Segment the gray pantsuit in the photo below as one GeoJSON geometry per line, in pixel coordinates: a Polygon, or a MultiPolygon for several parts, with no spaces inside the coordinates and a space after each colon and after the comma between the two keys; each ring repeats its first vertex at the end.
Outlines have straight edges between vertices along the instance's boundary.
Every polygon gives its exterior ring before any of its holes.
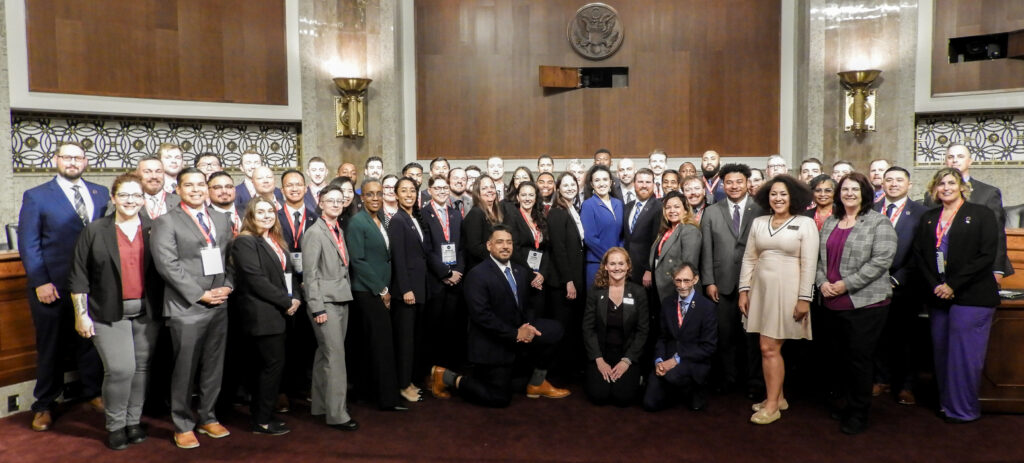
{"type": "Polygon", "coordinates": [[[161,325],[160,321],[154,321],[148,313],[130,320],[126,319],[111,323],[97,321],[94,323],[95,335],[92,339],[104,366],[104,376],[102,386],[102,397],[105,405],[106,429],[112,431],[140,423],[145,396],[150,358],[161,325]]]}
{"type": "Polygon", "coordinates": [[[351,419],[346,409],[347,377],[345,350],[345,338],[350,318],[348,304],[325,303],[323,307],[327,314],[327,320],[323,325],[312,322],[313,316],[309,314],[318,346],[315,354],[312,375],[311,395],[312,399],[311,415],[326,415],[326,423],[330,425],[345,423],[351,419]]]}

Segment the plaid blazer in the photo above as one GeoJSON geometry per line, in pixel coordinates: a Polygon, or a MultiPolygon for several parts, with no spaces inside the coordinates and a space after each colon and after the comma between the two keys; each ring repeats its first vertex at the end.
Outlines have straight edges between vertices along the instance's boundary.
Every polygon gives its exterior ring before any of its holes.
{"type": "MultiPolygon", "coordinates": [[[[855,225],[845,243],[840,262],[840,274],[855,308],[860,308],[883,301],[892,296],[892,289],[888,271],[896,253],[898,245],[898,237],[890,221],[883,214],[870,210],[864,214],[857,217],[855,225]]],[[[820,232],[819,257],[817,267],[815,283],[819,286],[827,281],[827,240],[840,221],[833,215],[826,220],[820,232]]]]}

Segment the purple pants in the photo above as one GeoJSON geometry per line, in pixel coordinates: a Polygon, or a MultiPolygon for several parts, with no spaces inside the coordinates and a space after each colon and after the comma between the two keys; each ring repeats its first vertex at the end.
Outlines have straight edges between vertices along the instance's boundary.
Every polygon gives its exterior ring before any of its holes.
{"type": "Polygon", "coordinates": [[[931,308],[930,316],[936,378],[938,385],[940,407],[947,417],[965,420],[974,420],[980,418],[981,414],[979,391],[990,331],[995,309],[990,307],[954,305],[948,308],[931,308]]]}

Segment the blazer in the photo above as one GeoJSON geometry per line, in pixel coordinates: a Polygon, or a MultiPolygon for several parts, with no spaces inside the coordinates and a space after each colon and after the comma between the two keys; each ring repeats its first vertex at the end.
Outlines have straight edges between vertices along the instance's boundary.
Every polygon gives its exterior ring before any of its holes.
{"type": "Polygon", "coordinates": [[[427,279],[428,292],[432,294],[440,292],[444,287],[442,280],[448,277],[455,271],[465,274],[465,255],[461,238],[462,222],[463,218],[458,209],[449,201],[444,210],[446,214],[448,237],[445,237],[445,230],[432,202],[420,210],[424,232],[429,241],[424,244],[428,250],[427,259],[427,265],[434,277],[427,279]],[[456,262],[451,265],[443,263],[442,246],[446,241],[455,244],[456,256],[456,262]]]}
{"type": "MultiPolygon", "coordinates": [[[[648,312],[648,304],[646,290],[639,284],[627,281],[623,296],[623,302],[621,306],[623,313],[623,334],[626,341],[623,347],[624,356],[631,362],[637,365],[644,350],[648,336],[650,319],[648,312]]],[[[607,302],[609,291],[607,287],[600,288],[594,287],[588,293],[583,318],[582,336],[589,361],[604,357],[607,328],[607,315],[608,311],[607,302]]]]}
{"type": "Polygon", "coordinates": [[[345,230],[348,250],[350,251],[350,265],[352,273],[352,290],[379,294],[386,289],[391,282],[391,255],[388,244],[367,210],[363,210],[353,216],[345,230]]]}
{"type": "Polygon", "coordinates": [[[491,257],[470,270],[465,279],[464,292],[470,322],[467,340],[467,356],[469,361],[476,364],[499,365],[515,363],[516,355],[516,337],[520,326],[534,319],[533,309],[529,304],[529,284],[533,276],[529,269],[510,261],[514,278],[517,284],[517,290],[514,295],[505,276],[491,257]]]}
{"type": "Polygon", "coordinates": [[[611,197],[612,210],[608,209],[602,201],[597,196],[591,196],[582,203],[580,215],[584,230],[584,241],[586,245],[586,262],[591,263],[599,263],[605,252],[612,247],[622,246],[623,203],[617,198],[611,197]]]}
{"type": "MultiPolygon", "coordinates": [[[[860,308],[884,301],[892,296],[892,288],[888,271],[897,252],[898,240],[896,233],[889,219],[872,209],[856,217],[856,222],[845,242],[840,259],[840,274],[855,308],[860,308]]],[[[815,284],[819,286],[827,282],[827,242],[831,234],[838,227],[839,219],[834,215],[826,219],[820,233],[815,284]]]]}
{"type": "Polygon", "coordinates": [[[658,293],[658,297],[676,293],[672,271],[683,262],[688,262],[694,265],[698,265],[701,252],[702,235],[700,230],[697,226],[686,224],[679,224],[662,247],[660,259],[658,256],[658,248],[662,234],[655,237],[650,249],[649,264],[653,270],[652,274],[658,293]]]}
{"type": "MultiPolygon", "coordinates": [[[[79,236],[75,244],[69,278],[69,289],[72,294],[87,294],[90,317],[96,321],[111,323],[121,320],[123,316],[123,307],[120,252],[114,215],[108,215],[90,223],[79,236]]],[[[144,277],[143,310],[156,320],[162,316],[163,281],[153,265],[151,239],[150,234],[153,222],[149,217],[140,213],[142,229],[140,236],[143,241],[144,253],[143,267],[144,277]]]]}
{"type": "MultiPolygon", "coordinates": [[[[244,214],[248,205],[252,198],[252,196],[249,192],[244,182],[244,181],[236,186],[236,194],[235,198],[236,210],[240,214],[244,214]]],[[[281,189],[275,187],[274,191],[274,195],[280,205],[284,206],[285,202],[281,189]]]]}
{"type": "MultiPolygon", "coordinates": [[[[204,236],[190,214],[179,206],[160,217],[155,221],[151,235],[153,249],[152,253],[156,267],[166,284],[164,295],[164,314],[169,317],[183,317],[200,313],[211,307],[199,302],[205,291],[224,286],[233,288],[233,268],[225,263],[224,268],[225,272],[214,275],[204,275],[201,252],[208,244],[204,236]]],[[[221,254],[221,258],[226,262],[227,250],[233,237],[231,226],[226,215],[210,208],[206,208],[214,225],[216,242],[221,254]]]]}
{"type": "MultiPolygon", "coordinates": [[[[18,248],[26,274],[28,288],[32,289],[51,282],[59,289],[67,288],[72,256],[76,239],[85,227],[72,205],[57,182],[56,177],[51,180],[24,192],[18,221],[18,248]]],[[[83,181],[95,207],[90,221],[94,221],[105,215],[110,197],[108,189],[100,185],[83,181]]]]}
{"type": "Polygon", "coordinates": [[[705,381],[710,370],[711,358],[716,349],[718,326],[716,305],[697,290],[694,296],[691,307],[686,313],[681,326],[679,325],[677,307],[678,293],[674,291],[661,301],[661,319],[659,336],[655,346],[653,358],[666,360],[678,355],[681,361],[675,368],[683,368],[685,373],[700,383],[705,381]]]}
{"type": "MultiPolygon", "coordinates": [[[[302,236],[317,222],[318,217],[311,208],[305,208],[305,216],[301,226],[302,227],[298,234],[300,235],[298,241],[294,238],[292,229],[294,220],[294,216],[289,216],[287,207],[283,207],[277,211],[278,221],[281,223],[282,235],[288,246],[288,252],[298,252],[302,251],[302,236]]],[[[305,269],[297,269],[298,273],[302,273],[305,269]]]]}
{"type": "Polygon", "coordinates": [[[304,204],[307,209],[311,211],[317,211],[319,204],[318,198],[314,196],[308,185],[305,191],[303,197],[304,204]]]}
{"type": "MultiPolygon", "coordinates": [[[[1006,218],[1000,189],[973,177],[966,181],[971,189],[968,202],[984,205],[994,213],[997,221],[998,235],[996,255],[993,271],[1002,271],[1005,277],[1014,274],[1013,266],[1007,254],[1005,228],[1006,218]]],[[[928,208],[940,206],[933,202],[930,194],[926,194],[924,203],[928,208]]]]}
{"type": "Polygon", "coordinates": [[[624,209],[622,233],[625,248],[630,256],[632,267],[631,281],[641,283],[644,272],[651,271],[650,262],[650,250],[658,231],[662,214],[662,205],[660,200],[652,195],[644,204],[632,232],[630,232],[630,226],[637,201],[630,202],[624,209]]]}
{"type": "MultiPolygon", "coordinates": [[[[888,272],[898,288],[904,288],[914,283],[917,278],[916,265],[913,259],[913,244],[921,218],[928,208],[913,200],[908,197],[898,220],[894,227],[897,237],[897,250],[888,272]]],[[[874,211],[884,214],[883,210],[885,202],[884,196],[881,201],[874,203],[874,211]]]]}
{"type": "MultiPolygon", "coordinates": [[[[325,303],[341,304],[353,300],[349,266],[343,262],[336,243],[334,235],[323,220],[318,220],[302,235],[303,271],[303,289],[308,311],[314,317],[326,312],[325,303]]],[[[351,255],[345,239],[345,231],[342,232],[343,245],[350,264],[351,255]]]]}
{"type": "Polygon", "coordinates": [[[563,288],[571,280],[578,291],[584,291],[586,287],[583,242],[577,226],[569,211],[561,207],[553,206],[547,215],[548,227],[550,260],[552,264],[549,276],[545,276],[545,285],[552,287],[563,288]]]}
{"type": "Polygon", "coordinates": [[[461,237],[466,260],[466,264],[465,268],[467,273],[478,264],[488,258],[490,254],[486,247],[486,243],[493,229],[493,225],[487,221],[486,214],[479,205],[476,205],[468,211],[462,222],[461,237]]]}
{"type": "Polygon", "coordinates": [[[700,279],[703,286],[715,285],[720,293],[730,295],[736,293],[744,251],[753,219],[764,214],[762,209],[749,194],[744,204],[739,234],[732,228],[732,203],[728,200],[719,201],[712,205],[706,207],[701,222],[702,235],[700,263],[700,279]]]}
{"type": "Polygon", "coordinates": [[[426,283],[428,268],[427,259],[431,239],[428,228],[421,225],[423,233],[422,239],[413,222],[417,220],[406,212],[400,208],[392,218],[387,229],[392,253],[392,268],[390,289],[392,296],[401,299],[403,294],[412,291],[418,304],[426,301],[426,283]]]}
{"type": "Polygon", "coordinates": [[[242,319],[240,327],[249,336],[260,336],[282,334],[286,329],[286,312],[290,307],[293,299],[301,299],[301,287],[292,268],[290,258],[285,254],[284,259],[284,270],[280,258],[271,246],[264,238],[252,235],[240,234],[232,243],[230,252],[236,287],[235,299],[242,319]],[[291,278],[293,294],[287,293],[286,278],[291,278]]]}
{"type": "MultiPolygon", "coordinates": [[[[541,252],[542,254],[539,272],[544,276],[545,280],[550,276],[552,269],[550,250],[550,238],[548,230],[542,231],[542,240],[539,247],[535,247],[535,241],[533,233],[520,212],[519,208],[511,203],[505,203],[504,222],[511,229],[514,245],[513,253],[511,257],[512,261],[529,269],[528,262],[529,251],[534,250],[541,252]]],[[[536,204],[534,207],[543,207],[536,204]]]]}
{"type": "Polygon", "coordinates": [[[997,256],[997,222],[994,212],[982,205],[965,202],[958,211],[948,232],[949,251],[946,257],[945,279],[940,277],[936,263],[936,230],[942,209],[938,207],[925,212],[921,219],[914,243],[915,261],[926,285],[928,302],[934,307],[947,307],[951,304],[987,307],[999,306],[998,286],[991,271],[997,256]],[[940,299],[933,294],[932,290],[945,281],[953,290],[954,298],[950,301],[940,299]]]}

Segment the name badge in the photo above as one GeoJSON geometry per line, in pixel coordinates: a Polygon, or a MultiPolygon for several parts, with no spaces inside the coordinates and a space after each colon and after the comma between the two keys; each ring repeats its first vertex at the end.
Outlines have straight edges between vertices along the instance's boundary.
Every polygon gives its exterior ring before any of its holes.
{"type": "Polygon", "coordinates": [[[539,271],[540,269],[543,253],[539,251],[530,250],[528,254],[527,261],[528,266],[534,271],[539,271]]]}
{"type": "Polygon", "coordinates": [[[224,273],[224,264],[219,247],[209,247],[201,249],[201,258],[205,277],[206,276],[216,275],[224,273]]]}
{"type": "Polygon", "coordinates": [[[441,255],[443,263],[447,265],[453,265],[457,263],[456,251],[456,247],[454,243],[446,242],[441,245],[441,255]]]}
{"type": "Polygon", "coordinates": [[[301,274],[302,272],[302,252],[291,252],[290,255],[290,261],[295,272],[301,274]]]}
{"type": "Polygon", "coordinates": [[[936,251],[936,261],[938,273],[941,275],[945,274],[946,263],[943,251],[936,251]]]}
{"type": "Polygon", "coordinates": [[[623,300],[623,304],[633,305],[635,303],[633,298],[631,297],[624,297],[623,300]]]}
{"type": "Polygon", "coordinates": [[[800,226],[798,225],[790,225],[786,227],[789,230],[794,230],[798,231],[800,230],[800,226]]]}
{"type": "Polygon", "coordinates": [[[293,294],[293,287],[292,272],[284,272],[284,277],[286,288],[290,298],[293,294]]]}

